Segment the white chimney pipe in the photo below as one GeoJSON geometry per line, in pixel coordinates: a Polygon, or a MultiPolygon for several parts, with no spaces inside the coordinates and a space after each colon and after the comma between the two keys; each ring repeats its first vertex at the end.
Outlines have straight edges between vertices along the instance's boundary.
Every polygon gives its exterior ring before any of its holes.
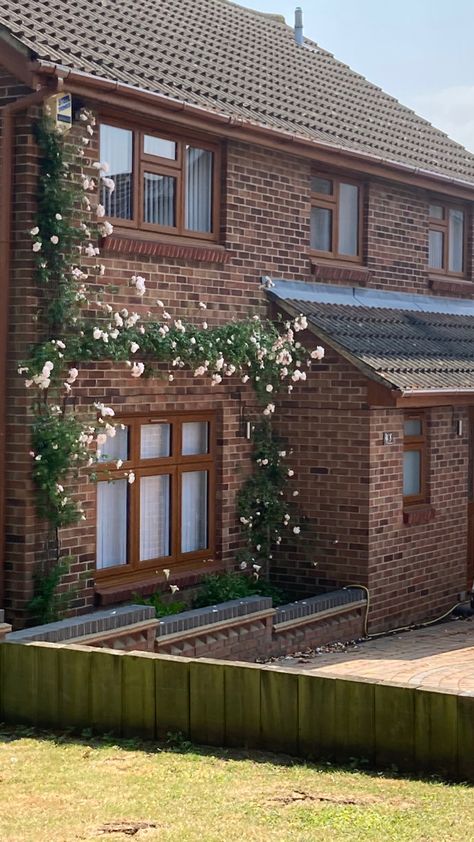
{"type": "Polygon", "coordinates": [[[301,46],[303,45],[303,15],[301,6],[295,9],[295,24],[294,28],[295,40],[298,45],[301,46]]]}

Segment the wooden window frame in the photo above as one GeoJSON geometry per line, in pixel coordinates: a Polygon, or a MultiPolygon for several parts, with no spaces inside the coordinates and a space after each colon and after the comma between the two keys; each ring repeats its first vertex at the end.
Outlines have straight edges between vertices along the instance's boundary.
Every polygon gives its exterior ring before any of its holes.
{"type": "Polygon", "coordinates": [[[185,136],[154,128],[145,128],[123,123],[115,118],[110,118],[105,115],[101,119],[100,124],[108,125],[132,132],[132,203],[133,219],[125,219],[113,216],[108,217],[116,229],[125,228],[161,234],[166,238],[175,237],[208,242],[218,242],[220,235],[220,207],[221,147],[219,143],[193,136],[185,136]],[[211,208],[211,219],[212,231],[208,233],[185,229],[185,212],[186,146],[207,150],[213,153],[211,208]],[[162,226],[144,222],[144,196],[143,175],[145,171],[175,177],[177,181],[176,204],[176,227],[162,226]],[[177,143],[177,160],[144,153],[144,136],[153,136],[177,143]]]}
{"type": "Polygon", "coordinates": [[[439,268],[431,267],[429,263],[429,240],[428,243],[428,269],[429,273],[439,275],[465,279],[467,275],[468,243],[468,208],[461,204],[457,204],[434,198],[430,198],[428,207],[429,231],[438,231],[443,233],[444,239],[443,262],[443,267],[439,268]],[[450,247],[449,236],[449,210],[457,210],[463,212],[463,269],[461,273],[454,272],[449,270],[449,251],[450,247]],[[443,218],[439,219],[430,216],[430,205],[435,205],[443,208],[443,218]]]}
{"type": "MultiPolygon", "coordinates": [[[[198,563],[213,557],[215,553],[215,504],[216,482],[216,418],[214,412],[179,412],[175,413],[158,413],[151,415],[139,415],[117,416],[116,421],[128,426],[128,458],[118,470],[114,460],[101,463],[96,472],[97,482],[126,479],[131,470],[135,475],[135,481],[128,486],[127,541],[127,564],[105,568],[96,568],[95,579],[121,582],[131,579],[137,580],[157,571],[161,574],[166,567],[172,571],[195,568],[198,563]],[[154,476],[168,474],[171,482],[170,503],[170,554],[141,562],[139,558],[140,536],[140,477],[154,476]],[[207,526],[208,546],[204,549],[184,553],[180,551],[181,511],[181,477],[184,472],[201,470],[208,472],[207,513],[207,526]],[[140,459],[140,426],[154,423],[167,423],[171,425],[171,456],[140,459]],[[182,455],[182,425],[187,422],[208,422],[208,453],[186,456],[182,455]]],[[[96,524],[98,514],[96,501],[96,524]]]]}
{"type": "Polygon", "coordinates": [[[332,211],[332,239],[333,247],[331,251],[318,250],[311,246],[311,254],[330,261],[335,261],[352,264],[362,264],[363,260],[362,254],[363,244],[363,217],[364,197],[363,184],[359,180],[314,169],[311,174],[311,178],[319,178],[333,182],[333,191],[331,195],[314,192],[311,188],[311,210],[315,207],[327,209],[332,211]],[[354,185],[358,190],[358,225],[357,240],[358,254],[353,256],[339,253],[338,249],[339,239],[339,197],[341,184],[354,185]]]}
{"type": "MultiPolygon", "coordinates": [[[[420,452],[420,493],[413,495],[403,495],[404,506],[410,506],[428,502],[428,446],[426,428],[426,415],[422,412],[406,412],[403,417],[404,426],[406,421],[415,420],[420,421],[421,427],[421,432],[417,435],[406,435],[403,429],[403,453],[410,451],[416,451],[420,452]]],[[[403,475],[404,465],[402,465],[402,473],[403,475]]]]}

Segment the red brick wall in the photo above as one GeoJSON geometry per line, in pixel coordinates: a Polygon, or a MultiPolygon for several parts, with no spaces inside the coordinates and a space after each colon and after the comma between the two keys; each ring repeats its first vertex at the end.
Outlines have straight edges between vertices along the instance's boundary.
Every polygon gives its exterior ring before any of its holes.
{"type": "MultiPolygon", "coordinates": [[[[266,310],[265,296],[260,288],[260,276],[268,272],[291,278],[310,271],[304,247],[308,226],[308,213],[300,201],[308,175],[308,162],[290,161],[279,153],[254,151],[230,143],[227,154],[222,221],[223,238],[230,262],[225,265],[207,260],[161,256],[127,255],[107,247],[100,258],[106,265],[106,279],[119,288],[106,297],[116,307],[147,313],[158,296],[173,315],[202,321],[203,315],[196,306],[201,299],[209,305],[204,315],[209,325],[266,310]],[[146,277],[148,293],[142,303],[127,283],[134,272],[146,277]]],[[[16,373],[18,361],[25,358],[37,335],[38,291],[35,284],[29,230],[34,223],[36,182],[35,146],[24,116],[17,121],[15,184],[14,246],[12,273],[10,361],[8,451],[14,471],[9,471],[7,497],[6,609],[18,625],[23,621],[25,604],[32,595],[32,576],[39,563],[54,556],[54,538],[34,516],[34,492],[30,478],[31,460],[27,420],[31,396],[16,373]]],[[[125,366],[99,365],[81,366],[81,376],[74,391],[78,412],[90,407],[94,400],[106,400],[118,413],[214,409],[218,412],[219,441],[216,564],[233,566],[240,536],[235,509],[235,495],[249,468],[249,444],[239,435],[243,402],[247,412],[256,417],[251,390],[234,377],[226,385],[211,388],[208,381],[195,379],[189,372],[178,372],[172,385],[165,379],[133,380],[125,366]]],[[[75,557],[70,573],[63,581],[63,588],[74,592],[70,608],[74,613],[91,607],[94,600],[92,576],[95,565],[95,487],[84,477],[67,491],[83,501],[88,520],[60,533],[61,553],[75,557]]]]}
{"type": "Polygon", "coordinates": [[[466,589],[467,549],[467,510],[468,432],[467,411],[450,407],[427,409],[429,478],[429,501],[434,510],[433,521],[419,525],[403,523],[402,477],[403,433],[403,414],[398,410],[374,410],[371,414],[370,489],[369,535],[370,546],[368,580],[373,604],[370,616],[372,631],[434,618],[451,608],[466,589]],[[383,431],[395,433],[392,445],[383,445],[383,431]],[[463,437],[456,436],[455,421],[463,418],[463,437]]]}
{"type": "MultiPolygon", "coordinates": [[[[283,435],[287,449],[294,450],[287,464],[296,471],[294,478],[289,481],[289,491],[298,490],[300,494],[294,500],[299,510],[295,515],[302,518],[302,532],[298,539],[292,538],[291,523],[284,542],[285,558],[275,562],[275,573],[278,583],[298,594],[310,595],[319,589],[328,589],[356,583],[367,584],[368,529],[369,411],[367,405],[367,381],[345,360],[333,351],[327,348],[325,358],[309,375],[307,384],[296,386],[290,398],[282,402],[275,419],[276,430],[283,435]]],[[[308,336],[304,339],[312,347],[317,344],[315,338],[308,336]]]]}
{"type": "MultiPolygon", "coordinates": [[[[430,272],[428,268],[428,253],[429,205],[433,197],[425,190],[406,187],[374,179],[366,184],[363,226],[363,262],[369,271],[366,286],[403,292],[431,294],[430,272]]],[[[473,219],[467,215],[467,222],[469,226],[467,242],[467,278],[472,279],[473,219]]],[[[438,293],[472,298],[474,288],[450,288],[438,293]]],[[[338,279],[332,277],[327,282],[353,285],[349,270],[342,270],[338,279]]]]}
{"type": "Polygon", "coordinates": [[[403,291],[424,293],[428,292],[427,270],[428,260],[428,197],[420,190],[414,191],[382,183],[371,183],[368,192],[368,200],[366,234],[366,263],[373,274],[369,286],[403,291]]]}
{"type": "MultiPolygon", "coordinates": [[[[36,149],[31,133],[31,120],[22,112],[15,117],[14,130],[15,165],[12,216],[12,237],[7,370],[6,480],[5,571],[5,606],[14,619],[18,608],[32,596],[32,571],[45,552],[48,537],[43,524],[37,523],[33,501],[33,491],[30,475],[31,460],[29,456],[30,444],[27,422],[31,400],[16,372],[18,360],[23,359],[38,336],[35,320],[38,307],[38,291],[32,277],[31,240],[26,232],[31,228],[35,208],[34,197],[36,190],[36,149]]],[[[31,91],[0,68],[0,105],[5,104],[31,91]]]]}
{"type": "MultiPolygon", "coordinates": [[[[146,312],[158,296],[173,315],[198,318],[197,301],[209,303],[205,316],[209,324],[265,310],[265,297],[259,286],[260,275],[311,281],[309,246],[309,162],[279,153],[230,142],[226,151],[223,181],[222,240],[227,252],[227,263],[209,260],[208,253],[187,257],[130,255],[108,248],[100,258],[107,266],[106,278],[121,287],[109,297],[114,306],[146,312]],[[145,276],[149,292],[142,303],[125,284],[136,271],[145,276]]],[[[301,542],[289,541],[274,568],[278,580],[296,591],[313,592],[319,587],[373,581],[376,588],[377,565],[389,564],[379,546],[372,502],[369,519],[369,473],[377,468],[371,442],[365,380],[341,358],[331,352],[306,386],[296,388],[292,399],[284,400],[280,427],[294,453],[296,501],[307,520],[301,542]]],[[[30,399],[15,368],[37,337],[38,290],[34,279],[30,237],[26,233],[34,222],[36,182],[35,147],[27,118],[17,119],[14,218],[14,249],[11,285],[9,362],[7,511],[6,608],[17,623],[23,620],[25,603],[32,595],[32,572],[49,553],[47,530],[35,519],[27,422],[30,399]]],[[[83,366],[76,394],[78,410],[104,398],[118,412],[216,408],[219,414],[220,488],[218,499],[218,563],[232,565],[240,537],[235,512],[235,495],[249,466],[248,445],[238,434],[242,402],[252,405],[251,393],[236,380],[213,389],[182,371],[172,385],[160,380],[132,380],[123,366],[83,366]]],[[[374,286],[427,292],[427,194],[386,185],[380,182],[369,186],[365,251],[374,286]]],[[[62,553],[72,553],[76,560],[64,586],[80,585],[71,610],[83,611],[93,602],[92,575],[95,563],[95,488],[85,478],[71,489],[85,502],[87,521],[61,533],[62,553]]],[[[386,536],[396,556],[402,536],[408,566],[414,569],[429,532],[427,527],[402,528],[397,514],[386,536]]],[[[440,560],[437,582],[430,594],[438,593],[443,606],[460,568],[461,546],[466,537],[456,508],[459,531],[446,573],[440,560]]],[[[394,582],[375,595],[386,608],[397,596],[394,582]]],[[[437,551],[448,522],[447,516],[438,521],[438,542],[431,542],[428,554],[437,551]]],[[[15,82],[9,79],[0,91],[15,92],[15,82]]],[[[386,508],[397,492],[388,493],[386,508]]],[[[371,478],[370,490],[378,491],[371,478]]],[[[397,575],[406,576],[402,566],[397,575]]],[[[443,543],[448,552],[449,537],[443,543]]]]}

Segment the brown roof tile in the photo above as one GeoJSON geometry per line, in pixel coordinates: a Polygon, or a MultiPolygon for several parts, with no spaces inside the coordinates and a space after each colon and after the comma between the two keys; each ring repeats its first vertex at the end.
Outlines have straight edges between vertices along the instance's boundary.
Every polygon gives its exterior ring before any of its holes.
{"type": "Polygon", "coordinates": [[[111,0],[1,0],[0,23],[40,59],[155,92],[264,126],[346,149],[474,182],[474,156],[406,107],[342,63],[307,38],[303,47],[296,46],[292,29],[278,16],[265,15],[222,0],[111,0]]]}

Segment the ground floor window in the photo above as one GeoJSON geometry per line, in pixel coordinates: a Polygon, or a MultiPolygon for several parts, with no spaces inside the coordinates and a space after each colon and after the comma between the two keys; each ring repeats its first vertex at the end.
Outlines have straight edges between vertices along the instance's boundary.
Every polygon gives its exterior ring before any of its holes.
{"type": "Polygon", "coordinates": [[[200,561],[212,555],[214,544],[215,428],[214,416],[207,414],[176,414],[163,416],[123,418],[123,428],[117,427],[115,436],[103,446],[100,461],[103,467],[97,485],[97,568],[101,575],[137,572],[151,567],[161,574],[164,569],[200,561]]]}
{"type": "Polygon", "coordinates": [[[427,454],[426,421],[424,413],[407,413],[404,418],[404,442],[403,465],[403,496],[405,504],[413,504],[427,501],[427,454]]]}

